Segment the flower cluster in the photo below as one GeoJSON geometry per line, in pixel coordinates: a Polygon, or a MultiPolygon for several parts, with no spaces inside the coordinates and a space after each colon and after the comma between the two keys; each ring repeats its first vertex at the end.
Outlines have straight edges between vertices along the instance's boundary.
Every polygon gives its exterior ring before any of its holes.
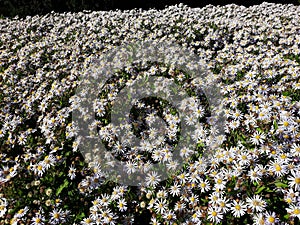
{"type": "Polygon", "coordinates": [[[224,222],[228,224],[296,224],[300,219],[300,133],[299,129],[300,119],[300,6],[263,3],[248,8],[232,4],[220,7],[209,5],[203,8],[192,8],[182,5],[171,6],[163,10],[139,10],[66,13],[61,14],[53,13],[42,16],[0,19],[0,160],[0,224],[30,224],[34,225],[51,224],[154,224],[203,224],[224,222]],[[222,103],[225,109],[224,134],[217,136],[218,146],[208,165],[200,151],[215,141],[208,134],[218,134],[204,118],[209,114],[205,102],[193,88],[193,83],[184,72],[168,66],[155,64],[142,67],[126,68],[115,78],[108,82],[103,93],[93,107],[98,118],[92,126],[99,127],[99,134],[115,157],[126,161],[126,174],[134,173],[141,165],[146,170],[150,163],[163,162],[170,168],[174,166],[170,160],[172,148],[180,136],[180,123],[191,125],[199,123],[192,138],[196,144],[195,149],[185,148],[180,150],[181,156],[190,158],[181,169],[164,181],[156,172],[148,174],[145,184],[136,187],[121,185],[106,179],[101,163],[86,163],[87,156],[80,153],[79,125],[72,121],[72,112],[80,109],[80,99],[75,93],[84,73],[91,63],[94,56],[104,54],[125,42],[142,41],[173,42],[192,52],[205,62],[209,70],[209,78],[219,86],[223,96],[222,103]],[[127,150],[126,143],[118,141],[113,137],[119,131],[109,123],[109,113],[119,89],[124,86],[133,85],[142,74],[151,75],[162,74],[179,83],[191,93],[191,98],[181,104],[191,115],[181,120],[171,106],[159,99],[141,100],[134,105],[130,124],[123,124],[126,135],[123,139],[130,143],[132,135],[138,136],[143,140],[140,148],[127,150]],[[159,126],[150,127],[158,123],[157,116],[166,122],[167,128],[161,131],[159,126]],[[160,138],[163,131],[166,138],[160,138]]]}

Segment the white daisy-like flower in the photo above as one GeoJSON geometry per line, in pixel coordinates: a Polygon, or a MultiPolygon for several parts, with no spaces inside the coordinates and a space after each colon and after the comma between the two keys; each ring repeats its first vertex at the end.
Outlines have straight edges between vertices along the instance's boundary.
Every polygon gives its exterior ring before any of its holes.
{"type": "Polygon", "coordinates": [[[229,203],[229,199],[225,199],[227,198],[223,196],[224,197],[222,197],[217,200],[217,204],[219,208],[220,208],[223,213],[227,213],[229,211],[231,204],[229,203]]]}
{"type": "Polygon", "coordinates": [[[152,217],[150,223],[150,225],[161,225],[161,224],[158,220],[157,218],[152,217]]]}
{"type": "Polygon", "coordinates": [[[226,182],[227,182],[225,177],[218,175],[220,176],[216,176],[214,179],[215,181],[214,188],[221,190],[223,190],[226,186],[226,182]]]}
{"type": "Polygon", "coordinates": [[[45,219],[44,216],[43,216],[40,214],[35,214],[37,215],[30,220],[32,221],[31,225],[42,225],[46,223],[44,223],[45,219]]]}
{"type": "Polygon", "coordinates": [[[85,225],[94,225],[95,223],[91,216],[90,217],[83,219],[80,223],[80,224],[85,225]]]}
{"type": "Polygon", "coordinates": [[[263,212],[267,204],[266,205],[266,201],[265,201],[260,197],[262,196],[256,195],[252,196],[254,197],[247,197],[246,201],[249,208],[251,208],[253,211],[258,212],[263,212]]]}
{"type": "Polygon", "coordinates": [[[181,186],[177,183],[179,182],[175,182],[170,188],[169,191],[172,196],[179,196],[181,188],[181,186]]]}
{"type": "Polygon", "coordinates": [[[219,208],[209,207],[208,210],[208,214],[207,219],[208,219],[214,223],[218,223],[223,219],[223,215],[220,209],[219,208]]]}
{"type": "Polygon", "coordinates": [[[257,213],[259,214],[254,214],[253,217],[253,225],[264,225],[265,223],[265,219],[263,214],[261,213],[257,213]]]}
{"type": "Polygon", "coordinates": [[[8,203],[6,199],[7,198],[0,198],[0,217],[3,217],[7,211],[7,207],[8,203]]]}
{"type": "Polygon", "coordinates": [[[126,203],[125,199],[119,199],[117,205],[117,206],[120,212],[121,211],[122,212],[127,210],[127,201],[126,203]]]}
{"type": "Polygon", "coordinates": [[[300,157],[300,144],[294,143],[293,143],[291,147],[291,153],[294,155],[292,156],[299,157],[300,157]]]}
{"type": "Polygon", "coordinates": [[[259,167],[256,166],[256,168],[255,166],[253,170],[252,167],[248,173],[248,177],[249,176],[252,182],[257,182],[261,180],[262,173],[259,167]]]}
{"type": "Polygon", "coordinates": [[[147,186],[151,186],[155,187],[160,181],[160,175],[158,175],[158,173],[154,171],[152,171],[148,174],[147,175],[146,180],[146,184],[147,186]]]}
{"type": "Polygon", "coordinates": [[[68,175],[72,181],[76,176],[76,169],[73,165],[69,167],[69,170],[68,175]]]}
{"type": "Polygon", "coordinates": [[[200,179],[199,183],[199,187],[202,193],[203,192],[208,192],[206,191],[210,190],[210,185],[208,181],[209,180],[204,179],[206,180],[200,179]]]}
{"type": "Polygon", "coordinates": [[[263,144],[266,137],[265,134],[257,131],[251,136],[250,140],[251,142],[252,143],[256,145],[258,145],[263,144]]]}
{"type": "Polygon", "coordinates": [[[281,176],[282,176],[288,172],[287,169],[288,168],[286,164],[285,164],[283,160],[277,160],[273,162],[272,162],[270,166],[269,165],[269,170],[271,173],[275,173],[275,175],[280,177],[281,176]]]}
{"type": "Polygon", "coordinates": [[[232,214],[233,212],[234,217],[239,217],[243,216],[246,212],[247,208],[246,204],[242,201],[238,201],[234,200],[233,201],[231,204],[231,209],[230,207],[232,214]]]}
{"type": "Polygon", "coordinates": [[[159,199],[155,201],[154,207],[157,212],[158,213],[163,214],[167,209],[167,203],[166,199],[159,199]]]}
{"type": "Polygon", "coordinates": [[[279,223],[279,219],[277,217],[275,212],[268,212],[264,213],[265,220],[265,224],[269,225],[273,225],[277,223],[278,221],[279,223]]]}
{"type": "Polygon", "coordinates": [[[292,189],[293,187],[295,191],[300,191],[300,171],[296,171],[292,170],[291,173],[291,175],[287,178],[289,182],[289,185],[292,189]]]}
{"type": "Polygon", "coordinates": [[[289,208],[286,209],[288,213],[289,213],[291,217],[295,218],[296,216],[299,220],[300,218],[300,206],[298,205],[299,206],[295,205],[290,205],[289,208]]]}

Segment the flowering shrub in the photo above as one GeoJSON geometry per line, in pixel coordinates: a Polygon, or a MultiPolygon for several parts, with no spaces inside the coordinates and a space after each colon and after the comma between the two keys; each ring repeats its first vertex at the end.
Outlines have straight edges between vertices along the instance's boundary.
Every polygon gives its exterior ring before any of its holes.
{"type": "Polygon", "coordinates": [[[295,6],[263,3],[249,8],[233,5],[221,7],[207,6],[203,8],[190,8],[183,5],[174,6],[161,10],[142,10],[68,13],[0,20],[0,147],[1,151],[0,178],[0,224],[183,224],[298,224],[300,217],[300,173],[299,168],[300,146],[299,142],[300,88],[299,66],[300,38],[300,8],[295,6]],[[118,71],[113,79],[109,80],[95,107],[96,121],[100,136],[105,139],[105,144],[115,157],[128,162],[127,174],[139,167],[134,160],[141,162],[167,162],[172,150],[160,146],[163,142],[174,146],[180,135],[179,123],[200,124],[191,138],[196,142],[195,150],[181,149],[181,154],[191,156],[181,169],[164,181],[155,173],[150,174],[145,185],[128,186],[106,179],[101,163],[88,163],[80,150],[79,127],[72,119],[72,112],[77,109],[80,101],[75,93],[82,80],[82,76],[95,56],[104,54],[126,42],[136,42],[142,40],[151,40],[157,42],[172,42],[189,50],[205,61],[209,71],[209,76],[221,90],[225,116],[224,135],[219,136],[219,145],[207,164],[202,156],[204,147],[212,143],[208,133],[219,133],[211,128],[207,119],[210,113],[204,97],[194,89],[193,82],[189,82],[189,75],[171,66],[154,63],[141,67],[137,66],[118,71]],[[182,121],[178,120],[177,111],[161,99],[152,98],[139,101],[133,108],[131,115],[131,124],[124,125],[128,135],[134,134],[142,139],[147,137],[154,142],[145,142],[140,150],[128,150],[113,137],[116,131],[114,127],[109,125],[109,114],[117,93],[123,86],[132,84],[142,74],[160,74],[173,80],[184,87],[192,97],[182,105],[192,113],[182,121]],[[157,115],[163,119],[168,126],[165,139],[158,138],[159,129],[147,127],[154,122],[157,115]]]}

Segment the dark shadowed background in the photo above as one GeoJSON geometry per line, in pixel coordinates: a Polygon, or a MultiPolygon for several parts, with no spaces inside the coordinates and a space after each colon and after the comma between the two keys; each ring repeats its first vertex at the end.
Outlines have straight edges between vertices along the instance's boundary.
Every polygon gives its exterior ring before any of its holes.
{"type": "Polygon", "coordinates": [[[234,4],[248,6],[260,4],[265,1],[275,3],[290,4],[299,5],[300,0],[281,0],[277,1],[271,0],[214,0],[207,1],[201,0],[0,0],[0,16],[9,17],[13,17],[17,15],[20,17],[25,17],[29,15],[34,15],[38,14],[40,15],[48,13],[52,11],[59,12],[76,12],[84,10],[108,10],[121,9],[121,10],[137,8],[149,9],[150,8],[163,9],[167,5],[172,5],[182,3],[192,7],[203,7],[208,4],[217,5],[224,5],[234,3],[234,4]]]}

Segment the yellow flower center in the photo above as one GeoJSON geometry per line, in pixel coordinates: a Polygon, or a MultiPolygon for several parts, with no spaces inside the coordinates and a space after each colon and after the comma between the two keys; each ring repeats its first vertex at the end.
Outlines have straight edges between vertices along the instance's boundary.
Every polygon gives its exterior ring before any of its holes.
{"type": "Polygon", "coordinates": [[[282,154],[281,157],[282,159],[286,159],[288,157],[284,154],[282,154]]]}
{"type": "Polygon", "coordinates": [[[274,223],[275,222],[275,218],[271,216],[268,218],[268,220],[270,223],[274,223]]]}
{"type": "Polygon", "coordinates": [[[217,212],[215,211],[214,211],[211,213],[213,217],[216,217],[217,216],[217,212]]]}
{"type": "Polygon", "coordinates": [[[94,202],[93,200],[93,205],[97,205],[99,203],[96,199],[94,202]]]}
{"type": "Polygon", "coordinates": [[[280,165],[276,164],[275,167],[276,171],[281,171],[282,169],[280,165]]]}
{"type": "Polygon", "coordinates": [[[300,214],[300,209],[296,208],[298,209],[294,209],[293,214],[298,215],[300,214]]]}
{"type": "Polygon", "coordinates": [[[289,205],[290,204],[292,203],[292,199],[291,198],[287,198],[286,201],[289,205]]]}
{"type": "Polygon", "coordinates": [[[18,213],[18,214],[22,214],[24,211],[24,209],[20,209],[18,213]]]}
{"type": "Polygon", "coordinates": [[[254,200],[253,203],[254,206],[258,206],[259,204],[260,203],[256,200],[254,200]]]}
{"type": "Polygon", "coordinates": [[[240,205],[236,205],[235,208],[236,210],[240,210],[241,208],[241,206],[240,205]]]}
{"type": "Polygon", "coordinates": [[[295,178],[295,182],[296,184],[300,184],[300,177],[296,177],[298,178],[295,178]]]}

